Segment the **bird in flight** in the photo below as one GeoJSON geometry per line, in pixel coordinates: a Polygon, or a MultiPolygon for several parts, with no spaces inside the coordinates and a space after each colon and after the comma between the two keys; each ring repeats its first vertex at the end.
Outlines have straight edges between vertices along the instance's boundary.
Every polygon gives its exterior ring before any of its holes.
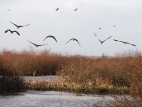
{"type": "Polygon", "coordinates": [[[77,11],[78,8],[77,8],[73,11],[77,11]]]}
{"type": "Polygon", "coordinates": [[[77,39],[73,38],[72,38],[67,42],[66,43],[66,44],[70,41],[72,40],[78,42],[79,45],[81,46],[77,39]]]}
{"type": "Polygon", "coordinates": [[[9,30],[11,33],[11,34],[15,32],[19,35],[21,34],[17,31],[12,31],[9,29],[5,31],[6,34],[9,30]]]}
{"type": "Polygon", "coordinates": [[[10,9],[7,10],[10,11],[10,9]]]}
{"type": "Polygon", "coordinates": [[[116,25],[112,26],[115,27],[116,27],[116,25]]]}
{"type": "Polygon", "coordinates": [[[57,42],[56,38],[54,36],[50,35],[46,36],[46,37],[43,41],[47,38],[52,38],[57,42]]]}
{"type": "Polygon", "coordinates": [[[55,10],[58,11],[60,9],[58,8],[55,10]]]}
{"type": "Polygon", "coordinates": [[[45,45],[48,45],[46,44],[42,44],[38,45],[40,44],[36,44],[32,42],[31,42],[28,40],[26,40],[35,46],[37,47],[45,45]]]}
{"type": "Polygon", "coordinates": [[[94,34],[101,44],[101,45],[107,40],[112,37],[113,36],[111,36],[106,39],[102,41],[97,37],[95,33],[94,34]]]}
{"type": "Polygon", "coordinates": [[[135,46],[137,45],[129,43],[127,42],[121,41],[114,39],[113,38],[114,41],[121,42],[125,44],[129,44],[133,46],[135,46]]]}
{"type": "Polygon", "coordinates": [[[99,28],[100,30],[102,29],[100,28],[99,28]]]}
{"type": "Polygon", "coordinates": [[[18,30],[20,27],[29,26],[31,24],[23,25],[17,25],[10,21],[11,23],[17,27],[18,30]]]}

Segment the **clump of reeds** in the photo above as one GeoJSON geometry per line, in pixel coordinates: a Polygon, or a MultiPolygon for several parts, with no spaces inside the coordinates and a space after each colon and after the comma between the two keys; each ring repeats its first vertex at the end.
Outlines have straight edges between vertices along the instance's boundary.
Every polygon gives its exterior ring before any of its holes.
{"type": "Polygon", "coordinates": [[[0,79],[0,94],[9,93],[13,93],[25,91],[26,89],[24,82],[25,81],[21,78],[17,76],[1,76],[0,79]]]}
{"type": "Polygon", "coordinates": [[[32,49],[28,50],[24,50],[19,52],[15,51],[10,51],[5,49],[1,51],[0,60],[6,69],[10,69],[12,71],[10,72],[15,72],[19,75],[30,75],[34,76],[39,75],[55,75],[57,70],[59,70],[64,62],[65,62],[64,57],[59,54],[55,53],[51,53],[48,49],[47,51],[46,49],[40,52],[38,52],[32,49]]]}
{"type": "MultiPolygon", "coordinates": [[[[50,51],[45,49],[45,50],[38,52],[32,49],[28,50],[24,50],[19,52],[15,51],[13,51],[3,50],[0,55],[0,62],[2,67],[7,70],[11,72],[8,73],[15,73],[18,75],[56,75],[56,74],[62,76],[64,79],[64,85],[56,84],[55,86],[59,88],[62,87],[62,89],[73,90],[79,90],[79,92],[92,93],[109,94],[113,93],[126,94],[130,94],[137,97],[142,97],[142,56],[140,52],[130,52],[122,54],[117,55],[113,57],[104,56],[97,58],[89,58],[84,56],[78,55],[73,55],[75,56],[68,55],[64,56],[60,54],[55,53],[51,53],[50,51]]],[[[46,83],[39,82],[44,85],[45,85],[42,89],[46,89],[46,84],[46,83]]],[[[0,72],[0,75],[2,75],[2,72],[0,72]]],[[[39,88],[40,90],[40,86],[38,86],[39,88]]]]}
{"type": "Polygon", "coordinates": [[[10,71],[12,70],[8,69],[5,69],[7,68],[3,66],[1,62],[0,64],[0,94],[10,93],[14,93],[24,91],[26,90],[25,84],[23,79],[18,76],[15,75],[17,74],[10,71]]]}
{"type": "Polygon", "coordinates": [[[99,92],[106,93],[113,93],[126,94],[130,94],[134,96],[137,96],[142,97],[142,73],[142,55],[138,52],[130,53],[126,53],[123,55],[118,55],[114,57],[107,57],[107,56],[94,59],[87,59],[84,57],[78,57],[74,60],[76,61],[70,61],[70,64],[65,64],[67,65],[62,66],[62,68],[58,73],[64,77],[69,77],[65,79],[68,82],[75,83],[88,87],[101,87],[99,92]]]}

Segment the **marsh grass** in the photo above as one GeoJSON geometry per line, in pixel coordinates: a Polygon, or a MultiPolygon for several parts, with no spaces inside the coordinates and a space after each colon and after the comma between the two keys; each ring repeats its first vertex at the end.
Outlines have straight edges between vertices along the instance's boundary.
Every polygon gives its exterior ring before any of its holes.
{"type": "Polygon", "coordinates": [[[142,57],[141,53],[137,51],[135,52],[126,52],[121,54],[117,54],[117,55],[113,57],[109,57],[105,55],[101,57],[97,58],[91,58],[79,55],[73,55],[75,56],[67,55],[63,56],[62,54],[57,53],[53,53],[46,49],[42,51],[38,52],[32,49],[28,50],[23,50],[19,52],[15,51],[10,51],[5,49],[1,51],[0,58],[0,75],[3,75],[3,73],[8,71],[7,76],[13,74],[20,75],[18,76],[26,75],[24,76],[31,75],[57,75],[62,76],[63,80],[52,82],[39,81],[35,83],[26,83],[26,87],[29,89],[42,90],[65,90],[77,92],[81,93],[85,93],[112,94],[129,94],[133,96],[134,97],[138,97],[142,98],[142,57]]]}
{"type": "Polygon", "coordinates": [[[68,82],[80,84],[87,87],[95,87],[99,88],[99,92],[97,90],[97,93],[104,93],[110,94],[112,93],[126,94],[130,94],[135,97],[139,97],[142,98],[142,57],[141,53],[137,52],[128,52],[130,53],[126,53],[118,55],[114,57],[107,57],[107,56],[94,59],[87,59],[83,57],[80,57],[76,58],[76,61],[71,61],[70,64],[69,64],[62,66],[62,69],[57,72],[62,76],[67,79],[65,80],[68,82]]]}
{"type": "Polygon", "coordinates": [[[1,52],[0,59],[0,60],[3,66],[7,69],[11,70],[11,72],[15,72],[19,75],[33,75],[35,71],[35,75],[55,75],[57,70],[59,70],[61,67],[61,63],[62,65],[64,60],[63,60],[61,54],[51,53],[49,52],[51,51],[45,50],[41,52],[36,52],[36,51],[31,49],[28,51],[29,50],[24,50],[20,52],[14,51],[10,51],[5,49],[1,52]]]}
{"type": "Polygon", "coordinates": [[[65,78],[61,78],[63,79],[53,80],[49,82],[43,80],[33,81],[35,82],[30,82],[26,83],[26,88],[29,90],[43,90],[41,91],[48,90],[64,91],[74,92],[79,94],[83,93],[88,94],[98,94],[102,95],[107,94],[117,94],[121,95],[119,94],[123,95],[121,94],[126,93],[124,94],[129,93],[129,89],[125,87],[107,87],[99,85],[87,85],[89,86],[82,84],[80,84],[76,82],[67,81],[65,78]]]}

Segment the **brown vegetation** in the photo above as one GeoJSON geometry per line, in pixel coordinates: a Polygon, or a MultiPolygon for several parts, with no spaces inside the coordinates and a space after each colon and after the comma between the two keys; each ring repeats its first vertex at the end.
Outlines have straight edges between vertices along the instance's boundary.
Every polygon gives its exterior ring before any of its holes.
{"type": "Polygon", "coordinates": [[[26,89],[25,84],[23,78],[21,78],[18,76],[17,75],[15,71],[14,73],[11,69],[11,66],[9,66],[3,65],[3,61],[1,59],[0,64],[0,94],[11,93],[15,93],[23,91],[27,90],[26,89]]]}
{"type": "MultiPolygon", "coordinates": [[[[122,54],[118,54],[114,57],[110,57],[104,56],[97,58],[89,58],[84,56],[76,55],[72,56],[68,55],[64,56],[60,54],[56,53],[52,53],[48,50],[44,50],[40,52],[36,52],[35,50],[31,49],[29,51],[25,50],[21,51],[22,52],[4,50],[1,52],[0,59],[0,69],[2,66],[5,71],[9,71],[8,75],[15,73],[16,74],[20,76],[21,75],[59,75],[63,77],[63,80],[58,81],[50,83],[45,82],[33,83],[29,83],[28,85],[29,89],[45,90],[50,89],[54,89],[74,91],[86,93],[113,94],[111,93],[124,94],[130,94],[136,97],[142,97],[142,56],[140,52],[129,52],[122,54]],[[44,87],[42,88],[39,87],[44,87]]],[[[1,75],[3,75],[3,71],[1,69],[0,74],[1,75]]]]}

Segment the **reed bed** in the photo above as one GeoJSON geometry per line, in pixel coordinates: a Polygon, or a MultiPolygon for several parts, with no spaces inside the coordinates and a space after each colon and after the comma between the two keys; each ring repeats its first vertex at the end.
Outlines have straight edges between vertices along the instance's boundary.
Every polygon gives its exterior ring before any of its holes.
{"type": "Polygon", "coordinates": [[[84,58],[80,57],[76,58],[76,61],[71,61],[70,64],[69,64],[62,66],[62,69],[57,72],[65,78],[66,78],[66,81],[74,83],[80,84],[87,87],[93,86],[100,87],[104,87],[107,89],[112,89],[111,91],[105,90],[107,94],[108,93],[117,92],[116,89],[119,89],[119,93],[121,94],[125,93],[130,94],[134,96],[137,96],[142,97],[142,57],[141,53],[137,52],[126,52],[128,53],[121,54],[114,57],[110,57],[104,56],[99,58],[93,59],[84,58]]]}
{"type": "Polygon", "coordinates": [[[45,50],[41,52],[36,52],[36,51],[32,49],[28,50],[24,50],[20,52],[14,51],[10,51],[5,49],[3,50],[2,51],[0,57],[0,61],[3,66],[6,68],[4,69],[10,69],[12,73],[16,72],[19,76],[29,76],[34,75],[32,76],[41,75],[55,75],[57,70],[59,70],[61,66],[62,65],[64,60],[60,54],[53,53],[49,52],[51,51],[45,50]]]}
{"type": "Polygon", "coordinates": [[[133,95],[131,96],[138,98],[136,97],[142,98],[142,57],[141,52],[135,51],[137,52],[135,52],[130,51],[119,54],[115,54],[117,55],[113,57],[110,57],[103,55],[99,57],[92,58],[84,56],[78,55],[67,55],[63,56],[62,54],[58,53],[53,53],[46,49],[42,51],[38,52],[32,49],[28,50],[23,50],[19,52],[14,50],[14,51],[4,49],[1,51],[0,58],[0,75],[4,75],[3,73],[8,71],[7,75],[14,74],[18,76],[26,75],[58,75],[62,77],[62,79],[57,81],[47,82],[43,81],[39,81],[34,83],[24,83],[27,89],[42,90],[63,90],[72,91],[80,93],[107,94],[126,94],[133,95]]]}

